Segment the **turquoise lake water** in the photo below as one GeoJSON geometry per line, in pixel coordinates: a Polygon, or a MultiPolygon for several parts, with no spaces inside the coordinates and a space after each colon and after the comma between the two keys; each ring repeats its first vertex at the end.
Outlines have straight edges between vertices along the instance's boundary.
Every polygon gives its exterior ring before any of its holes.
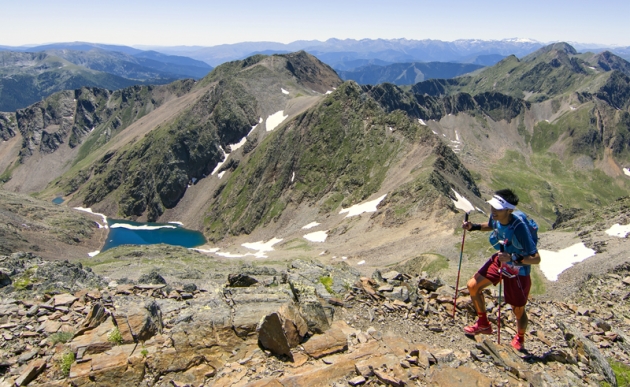
{"type": "Polygon", "coordinates": [[[64,201],[63,197],[60,196],[56,197],[56,198],[52,200],[52,203],[59,205],[63,203],[64,201]]]}
{"type": "Polygon", "coordinates": [[[165,223],[144,223],[125,220],[108,219],[109,231],[107,240],[101,251],[105,251],[111,248],[126,244],[137,245],[159,244],[161,243],[185,247],[188,248],[199,246],[207,242],[201,232],[187,229],[177,224],[165,223]]]}

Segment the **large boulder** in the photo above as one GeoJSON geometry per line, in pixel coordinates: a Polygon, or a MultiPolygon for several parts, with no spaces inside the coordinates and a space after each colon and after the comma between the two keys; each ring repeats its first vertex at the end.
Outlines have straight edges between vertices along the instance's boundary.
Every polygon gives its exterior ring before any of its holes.
{"type": "Polygon", "coordinates": [[[298,309],[292,304],[288,304],[283,306],[276,312],[271,313],[262,319],[257,329],[258,336],[258,340],[261,346],[269,350],[276,355],[280,355],[291,356],[291,348],[298,346],[308,331],[308,327],[305,321],[300,314],[298,309]]]}

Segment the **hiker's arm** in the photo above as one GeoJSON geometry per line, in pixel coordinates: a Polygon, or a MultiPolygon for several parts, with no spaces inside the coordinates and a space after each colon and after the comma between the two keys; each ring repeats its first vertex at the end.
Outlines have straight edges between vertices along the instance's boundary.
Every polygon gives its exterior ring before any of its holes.
{"type": "Polygon", "coordinates": [[[464,222],[462,226],[462,228],[468,231],[478,231],[476,230],[483,231],[493,231],[492,227],[487,224],[489,223],[476,224],[469,222],[464,222]]]}
{"type": "Polygon", "coordinates": [[[521,260],[521,264],[526,265],[530,265],[539,264],[541,260],[541,258],[538,252],[535,253],[535,254],[528,256],[524,257],[522,261],[521,260]]]}

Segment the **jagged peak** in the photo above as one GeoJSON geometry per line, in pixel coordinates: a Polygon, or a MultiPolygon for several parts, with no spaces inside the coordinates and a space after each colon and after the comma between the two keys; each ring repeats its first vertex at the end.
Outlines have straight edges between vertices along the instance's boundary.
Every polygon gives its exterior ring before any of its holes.
{"type": "Polygon", "coordinates": [[[595,55],[593,58],[596,62],[603,70],[608,71],[612,71],[616,70],[621,72],[630,77],[630,62],[629,62],[622,58],[609,51],[605,51],[595,55]]]}
{"type": "Polygon", "coordinates": [[[578,53],[574,47],[567,43],[563,42],[551,44],[540,49],[522,58],[523,61],[533,61],[549,53],[554,53],[557,55],[565,56],[570,55],[577,55],[578,53]]]}

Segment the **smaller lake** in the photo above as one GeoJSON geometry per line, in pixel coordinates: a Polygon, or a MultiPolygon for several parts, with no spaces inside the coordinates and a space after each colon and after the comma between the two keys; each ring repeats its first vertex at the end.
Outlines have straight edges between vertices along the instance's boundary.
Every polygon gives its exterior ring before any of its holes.
{"type": "Polygon", "coordinates": [[[59,205],[63,203],[64,201],[63,197],[60,196],[56,197],[56,198],[52,200],[52,203],[59,205]]]}
{"type": "Polygon", "coordinates": [[[132,245],[139,245],[158,244],[162,243],[190,248],[202,245],[206,242],[205,238],[201,232],[187,229],[178,224],[170,223],[144,223],[125,220],[107,219],[109,230],[107,241],[101,250],[101,252],[118,246],[127,244],[132,245]]]}

